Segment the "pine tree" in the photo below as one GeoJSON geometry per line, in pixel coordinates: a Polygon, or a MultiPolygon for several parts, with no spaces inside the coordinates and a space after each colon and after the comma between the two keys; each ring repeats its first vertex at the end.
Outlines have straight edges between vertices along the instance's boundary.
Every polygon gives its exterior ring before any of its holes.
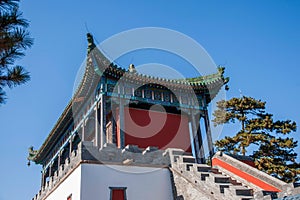
{"type": "Polygon", "coordinates": [[[4,90],[5,86],[11,88],[18,85],[22,84],[26,82],[30,79],[29,73],[25,71],[23,67],[15,64],[15,60],[25,55],[23,52],[33,44],[33,40],[26,29],[29,26],[28,21],[22,18],[22,14],[19,10],[19,5],[18,7],[19,0],[0,0],[0,104],[4,103],[6,94],[4,90]]]}
{"type": "Polygon", "coordinates": [[[229,153],[245,155],[247,154],[255,159],[255,163],[257,168],[269,174],[286,182],[294,182],[300,180],[300,164],[296,162],[297,154],[294,150],[298,143],[292,138],[288,137],[288,134],[296,131],[296,123],[290,120],[274,121],[272,114],[266,113],[265,109],[266,102],[249,97],[244,96],[240,98],[233,98],[227,101],[223,100],[217,103],[217,110],[213,113],[214,117],[213,121],[215,126],[222,124],[239,122],[241,126],[240,130],[232,137],[227,136],[223,139],[219,140],[215,144],[218,150],[221,150],[229,153]],[[257,150],[253,152],[247,152],[250,146],[257,145],[257,150]]]}

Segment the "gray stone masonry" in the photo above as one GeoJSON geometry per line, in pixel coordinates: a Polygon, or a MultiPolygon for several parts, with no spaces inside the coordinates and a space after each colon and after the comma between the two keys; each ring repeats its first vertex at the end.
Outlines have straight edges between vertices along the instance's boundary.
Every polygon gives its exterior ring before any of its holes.
{"type": "MultiPolygon", "coordinates": [[[[169,168],[174,200],[237,200],[260,199],[272,199],[271,195],[265,195],[263,191],[244,182],[237,177],[220,170],[204,164],[197,164],[194,157],[180,149],[170,148],[166,150],[160,150],[156,147],[149,147],[145,149],[141,149],[134,145],[129,145],[122,149],[117,148],[114,144],[110,144],[106,143],[100,150],[90,142],[80,142],[77,150],[72,152],[71,157],[66,159],[64,164],[60,165],[59,170],[54,172],[53,176],[47,178],[46,183],[35,196],[32,200],[44,200],[53,191],[72,173],[74,169],[82,163],[89,163],[113,165],[120,165],[163,168],[169,168]],[[252,192],[255,192],[254,197],[252,192]]],[[[296,190],[290,185],[285,184],[281,186],[284,192],[277,194],[281,197],[294,194],[296,190]]],[[[248,167],[241,164],[235,167],[249,172],[248,167]]],[[[233,158],[222,157],[227,159],[225,161],[231,164],[237,161],[233,158]]],[[[263,178],[268,177],[261,172],[257,172],[256,177],[263,178]]],[[[281,183],[274,179],[277,185],[281,183]]],[[[214,156],[220,157],[220,153],[214,156]]]]}
{"type": "Polygon", "coordinates": [[[299,195],[300,193],[300,187],[294,188],[293,184],[287,184],[284,188],[282,192],[278,193],[278,198],[282,198],[290,196],[299,195]]]}
{"type": "Polygon", "coordinates": [[[183,151],[172,149],[170,150],[168,149],[171,162],[170,170],[172,174],[174,185],[176,188],[176,194],[174,194],[174,199],[195,200],[200,200],[204,199],[209,200],[213,199],[216,200],[240,200],[253,199],[252,189],[246,187],[237,182],[229,177],[223,175],[217,170],[213,169],[209,166],[204,164],[196,164],[193,157],[188,155],[184,155],[183,151]]]}
{"type": "Polygon", "coordinates": [[[144,150],[140,149],[134,145],[128,145],[122,150],[118,148],[113,144],[106,143],[102,149],[100,150],[94,146],[92,142],[85,141],[80,143],[77,150],[72,152],[71,157],[65,160],[64,164],[60,165],[59,170],[54,172],[53,176],[49,177],[45,185],[35,196],[32,200],[41,200],[46,198],[71,172],[81,163],[96,163],[100,164],[121,165],[141,166],[148,167],[152,167],[165,168],[170,166],[170,158],[167,151],[160,150],[156,147],[149,147],[144,150]]]}

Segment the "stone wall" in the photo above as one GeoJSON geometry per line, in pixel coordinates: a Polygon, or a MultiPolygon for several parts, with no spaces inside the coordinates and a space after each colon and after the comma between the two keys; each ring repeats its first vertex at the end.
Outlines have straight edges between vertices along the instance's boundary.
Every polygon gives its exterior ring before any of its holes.
{"type": "Polygon", "coordinates": [[[68,158],[59,166],[59,170],[55,171],[53,176],[47,179],[46,183],[35,196],[32,200],[40,200],[45,199],[58,187],[62,184],[62,182],[72,174],[77,167],[84,163],[88,163],[101,165],[130,166],[157,168],[162,168],[169,169],[174,200],[208,200],[212,199],[221,200],[274,199],[294,195],[300,192],[299,188],[294,189],[291,184],[287,184],[272,177],[229,156],[218,153],[213,157],[220,159],[228,164],[232,165],[239,169],[278,187],[283,191],[279,193],[269,193],[261,189],[253,184],[246,181],[240,177],[225,170],[218,166],[213,167],[203,164],[197,164],[194,157],[180,149],[170,148],[166,150],[160,150],[155,147],[149,147],[145,149],[141,149],[134,145],[129,145],[122,149],[117,148],[114,144],[105,144],[103,148],[99,150],[94,146],[92,142],[81,142],[76,150],[73,151],[70,158],[68,158]]]}

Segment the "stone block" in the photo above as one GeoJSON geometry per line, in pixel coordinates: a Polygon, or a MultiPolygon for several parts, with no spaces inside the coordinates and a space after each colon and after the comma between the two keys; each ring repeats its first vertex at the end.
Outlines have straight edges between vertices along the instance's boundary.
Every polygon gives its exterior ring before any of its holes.
{"type": "Polygon", "coordinates": [[[83,149],[85,147],[92,147],[93,146],[93,142],[89,141],[81,141],[78,145],[78,149],[83,149]]]}
{"type": "Polygon", "coordinates": [[[77,155],[77,150],[73,150],[71,154],[71,159],[76,157],[77,155]]]}
{"type": "Polygon", "coordinates": [[[122,150],[122,154],[125,150],[126,151],[134,153],[142,153],[142,150],[136,145],[128,145],[122,150]]]}
{"type": "Polygon", "coordinates": [[[196,164],[195,167],[196,168],[198,172],[211,172],[211,167],[209,165],[203,164],[196,164]]]}
{"type": "Polygon", "coordinates": [[[125,165],[129,165],[133,163],[135,161],[132,159],[127,159],[123,161],[124,166],[125,165]]]}
{"type": "Polygon", "coordinates": [[[115,144],[111,143],[105,143],[103,147],[106,148],[117,148],[115,144]]]}
{"type": "Polygon", "coordinates": [[[143,155],[149,152],[151,152],[159,150],[159,148],[157,147],[150,146],[146,148],[142,153],[143,155]]]}

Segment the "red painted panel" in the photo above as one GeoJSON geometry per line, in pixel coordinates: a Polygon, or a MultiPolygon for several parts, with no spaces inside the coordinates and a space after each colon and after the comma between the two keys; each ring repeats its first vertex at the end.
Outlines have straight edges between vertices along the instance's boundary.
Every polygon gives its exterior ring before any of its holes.
{"type": "Polygon", "coordinates": [[[112,200],[124,200],[125,198],[125,193],[124,189],[112,189],[112,200]]]}
{"type": "MultiPolygon", "coordinates": [[[[188,117],[183,115],[166,113],[162,112],[145,110],[125,107],[124,111],[125,125],[124,129],[125,133],[125,145],[131,144],[136,145],[142,148],[145,148],[149,146],[156,146],[161,149],[174,148],[179,148],[184,150],[187,152],[191,152],[191,145],[189,131],[188,121],[188,117]]],[[[120,147],[120,138],[119,123],[118,110],[117,113],[117,143],[120,147]]]]}
{"type": "Polygon", "coordinates": [[[281,191],[277,188],[253,176],[236,168],[225,162],[217,158],[213,158],[212,162],[212,166],[219,166],[234,174],[255,185],[259,187],[264,190],[269,191],[279,192],[281,191]]]}

